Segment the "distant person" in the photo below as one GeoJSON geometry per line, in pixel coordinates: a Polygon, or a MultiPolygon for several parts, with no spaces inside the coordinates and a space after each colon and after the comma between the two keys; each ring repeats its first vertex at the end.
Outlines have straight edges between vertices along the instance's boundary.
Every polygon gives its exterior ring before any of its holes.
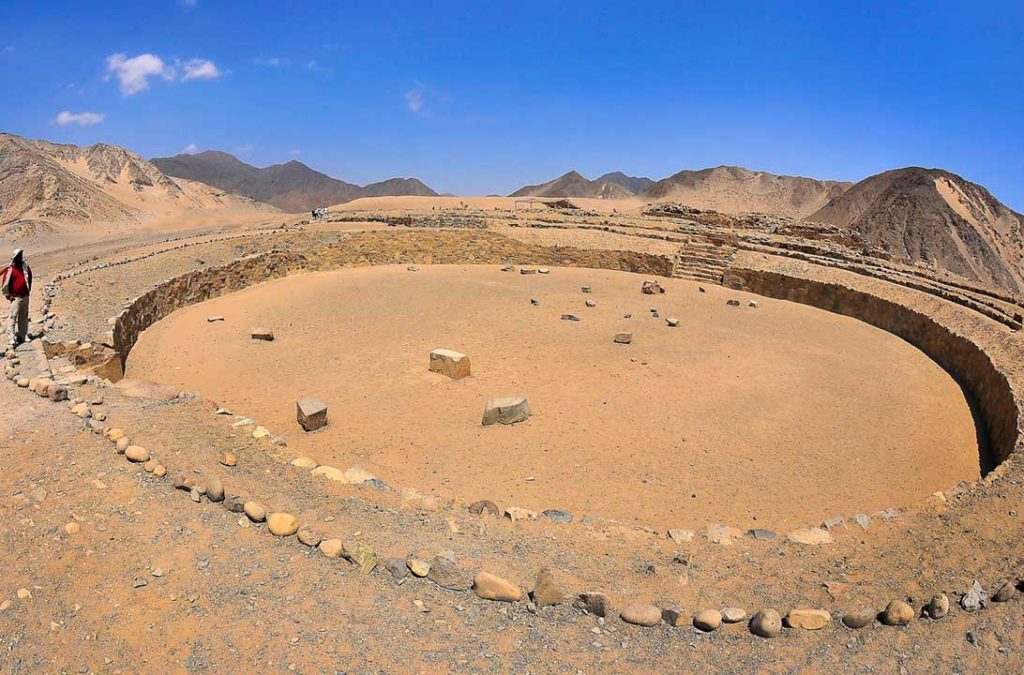
{"type": "Polygon", "coordinates": [[[30,294],[32,285],[32,272],[30,267],[24,259],[24,253],[22,249],[16,249],[12,255],[11,263],[0,271],[0,289],[3,295],[11,304],[11,321],[10,328],[11,348],[15,348],[25,342],[27,336],[29,315],[28,311],[30,294]]]}

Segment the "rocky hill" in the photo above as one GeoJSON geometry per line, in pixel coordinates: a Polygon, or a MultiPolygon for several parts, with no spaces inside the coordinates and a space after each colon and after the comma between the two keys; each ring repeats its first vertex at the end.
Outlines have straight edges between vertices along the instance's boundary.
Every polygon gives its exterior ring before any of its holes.
{"type": "Polygon", "coordinates": [[[911,167],[886,172],[864,179],[811,215],[807,219],[847,228],[859,234],[867,241],[898,255],[925,262],[969,278],[1015,290],[1024,290],[1024,217],[999,202],[987,189],[945,170],[911,167]]]}
{"type": "Polygon", "coordinates": [[[656,182],[650,178],[629,176],[620,171],[605,173],[594,181],[598,183],[611,183],[616,184],[638,195],[644,192],[653,186],[656,182]]]}
{"type": "Polygon", "coordinates": [[[169,175],[198,181],[269,204],[290,212],[300,212],[350,201],[361,197],[414,195],[421,196],[436,196],[435,192],[416,178],[396,178],[361,186],[330,177],[296,160],[263,168],[259,168],[244,162],[225,152],[206,151],[195,154],[183,154],[166,158],[153,158],[152,163],[169,175]]]}
{"type": "Polygon", "coordinates": [[[172,179],[138,155],[118,146],[100,143],[85,147],[28,139],[12,134],[0,133],[0,234],[14,239],[65,228],[70,225],[112,224],[144,220],[149,216],[191,209],[256,206],[249,200],[198,183],[172,179]]]}
{"type": "MultiPolygon", "coordinates": [[[[575,171],[571,171],[561,176],[544,184],[526,186],[512,193],[509,197],[534,197],[557,198],[577,197],[607,199],[622,199],[633,197],[635,193],[616,180],[590,180],[575,171]]],[[[630,177],[619,174],[624,180],[630,177]]]]}
{"type": "Polygon", "coordinates": [[[850,187],[851,183],[772,174],[731,166],[720,166],[702,170],[684,170],[657,182],[646,191],[643,196],[654,201],[678,202],[699,209],[713,210],[728,214],[755,212],[801,219],[813,213],[850,187]]]}

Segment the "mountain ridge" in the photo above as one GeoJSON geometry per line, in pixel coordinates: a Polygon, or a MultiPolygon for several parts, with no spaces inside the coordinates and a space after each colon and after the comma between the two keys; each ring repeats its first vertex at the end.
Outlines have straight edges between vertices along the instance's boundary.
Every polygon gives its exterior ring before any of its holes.
{"type": "Polygon", "coordinates": [[[209,150],[199,153],[153,158],[152,163],[171,176],[192,179],[269,204],[290,212],[301,212],[371,196],[401,196],[405,195],[436,196],[436,192],[417,178],[393,178],[361,186],[328,176],[297,160],[260,168],[247,163],[224,151],[209,150]]]}

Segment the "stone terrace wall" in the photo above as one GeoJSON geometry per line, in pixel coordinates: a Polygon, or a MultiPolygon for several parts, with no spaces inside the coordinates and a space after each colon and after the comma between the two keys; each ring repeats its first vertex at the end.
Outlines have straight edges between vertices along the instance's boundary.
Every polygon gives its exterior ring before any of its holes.
{"type": "Polygon", "coordinates": [[[921,350],[951,374],[965,390],[981,424],[990,456],[982,458],[983,471],[990,470],[1022,446],[1020,424],[1020,369],[1024,359],[1024,348],[1017,336],[977,315],[954,305],[941,306],[936,298],[850,273],[763,255],[746,254],[736,259],[725,275],[725,285],[766,296],[802,303],[854,318],[901,337],[921,350]]]}
{"type": "Polygon", "coordinates": [[[142,331],[180,308],[297,272],[330,270],[346,267],[409,263],[432,264],[524,264],[600,268],[663,276],[670,276],[673,262],[667,257],[629,251],[591,250],[568,247],[547,247],[514,240],[495,233],[474,230],[465,231],[365,232],[348,235],[340,243],[310,250],[275,251],[248,257],[217,267],[187,273],[160,284],[131,301],[113,321],[113,346],[120,353],[122,366],[142,331]]]}

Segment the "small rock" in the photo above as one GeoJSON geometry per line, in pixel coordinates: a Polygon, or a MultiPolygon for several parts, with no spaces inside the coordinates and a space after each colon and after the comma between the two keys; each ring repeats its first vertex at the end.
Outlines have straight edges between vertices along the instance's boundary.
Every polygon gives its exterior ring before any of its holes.
{"type": "Polygon", "coordinates": [[[31,592],[26,588],[21,588],[16,592],[17,598],[22,600],[31,598],[31,592]]]}
{"type": "Polygon", "coordinates": [[[949,601],[948,596],[944,593],[940,593],[932,597],[925,609],[927,615],[933,619],[940,619],[946,616],[949,611],[949,601]]]}
{"type": "Polygon", "coordinates": [[[722,622],[722,615],[717,609],[705,609],[697,612],[693,617],[693,626],[707,633],[713,631],[720,627],[722,622]]]}
{"type": "Polygon", "coordinates": [[[310,547],[315,547],[319,545],[323,538],[317,533],[307,528],[300,528],[297,533],[297,538],[300,543],[310,547]]]}
{"type": "Polygon", "coordinates": [[[505,509],[504,513],[505,517],[509,518],[513,523],[522,520],[536,520],[537,516],[536,512],[524,508],[512,506],[505,509]]]}
{"type": "Polygon", "coordinates": [[[519,270],[521,275],[531,275],[536,273],[536,269],[524,267],[519,270]]]}
{"type": "Polygon", "coordinates": [[[193,488],[190,492],[190,496],[191,500],[195,503],[201,503],[202,494],[198,488],[193,488]]]}
{"type": "Polygon", "coordinates": [[[508,397],[495,398],[488,401],[482,419],[482,425],[487,426],[498,424],[508,425],[526,421],[533,414],[526,398],[522,396],[508,397]]]}
{"type": "Polygon", "coordinates": [[[746,619],[747,613],[745,609],[734,607],[726,607],[721,610],[723,622],[730,624],[739,623],[746,619]]]}
{"type": "Polygon", "coordinates": [[[668,537],[673,541],[677,543],[684,543],[692,541],[695,537],[695,533],[693,530],[683,529],[672,529],[667,532],[668,537]]]}
{"type": "Polygon", "coordinates": [[[859,526],[860,526],[862,530],[867,530],[870,523],[870,517],[867,515],[862,513],[860,514],[856,514],[850,519],[859,526]]]}
{"type": "Polygon", "coordinates": [[[686,625],[690,617],[681,609],[677,608],[662,608],[662,621],[668,625],[674,627],[681,627],[686,625]]]}
{"type": "Polygon", "coordinates": [[[435,349],[430,352],[429,357],[429,371],[441,374],[455,380],[461,379],[470,376],[471,372],[471,365],[469,357],[464,354],[448,349],[435,349]]]}
{"type": "MultiPolygon", "coordinates": [[[[284,512],[275,512],[266,517],[267,526],[269,531],[276,536],[284,537],[293,535],[298,531],[299,525],[299,521],[294,515],[284,512]]],[[[245,512],[252,517],[248,510],[245,512]]]]}
{"type": "Polygon", "coordinates": [[[408,576],[409,571],[407,565],[406,560],[402,558],[393,557],[385,560],[384,567],[389,573],[395,582],[400,582],[408,576]]]}
{"type": "Polygon", "coordinates": [[[314,458],[307,456],[299,456],[290,463],[298,468],[311,469],[316,469],[320,464],[314,458]]]}
{"type": "Polygon", "coordinates": [[[225,317],[221,316],[210,316],[206,318],[209,323],[218,322],[223,322],[225,317]]]}
{"type": "Polygon", "coordinates": [[[431,567],[430,563],[425,561],[413,558],[411,558],[406,561],[406,565],[411,573],[415,576],[419,578],[427,577],[430,571],[431,567]]]}
{"type": "Polygon", "coordinates": [[[969,612],[975,612],[988,606],[988,598],[986,593],[978,581],[974,580],[971,589],[961,598],[960,603],[961,608],[969,612]]]}
{"type": "Polygon", "coordinates": [[[542,607],[562,604],[565,600],[569,593],[565,581],[565,575],[559,570],[553,568],[545,567],[539,571],[533,591],[533,600],[537,607],[542,607]]]}
{"type": "Polygon", "coordinates": [[[641,292],[644,294],[665,294],[665,289],[660,284],[659,282],[652,280],[647,280],[642,283],[641,292]]]}
{"type": "Polygon", "coordinates": [[[576,604],[580,608],[593,615],[600,617],[605,617],[610,616],[613,612],[612,604],[608,596],[603,593],[597,592],[587,592],[580,595],[576,604]]]}
{"type": "Polygon", "coordinates": [[[797,608],[789,611],[785,618],[785,625],[791,628],[795,628],[807,630],[820,630],[829,624],[831,620],[831,615],[827,611],[820,609],[815,609],[797,608]]]}
{"type": "Polygon", "coordinates": [[[539,306],[540,304],[540,300],[535,298],[531,298],[530,301],[531,306],[539,306]]]}
{"type": "Polygon", "coordinates": [[[467,590],[471,587],[472,583],[467,574],[455,561],[448,557],[439,555],[434,557],[431,563],[427,578],[442,587],[452,590],[467,590]]]}
{"type": "Polygon", "coordinates": [[[165,476],[167,471],[165,467],[161,464],[158,464],[153,471],[153,475],[158,478],[161,478],[165,476]]]}
{"type": "Polygon", "coordinates": [[[732,306],[739,307],[741,303],[740,302],[739,300],[735,299],[731,299],[727,300],[727,306],[732,306]]]}
{"type": "Polygon", "coordinates": [[[992,597],[992,600],[996,602],[1005,602],[1014,598],[1018,592],[1016,587],[1010,582],[1003,583],[992,597]]]}
{"type": "Polygon", "coordinates": [[[136,579],[133,583],[133,588],[137,589],[142,588],[148,586],[148,582],[143,579],[136,579]]]}
{"type": "Polygon", "coordinates": [[[244,504],[243,510],[246,516],[253,522],[264,522],[267,517],[267,512],[265,507],[258,502],[253,501],[249,501],[244,504]]]}
{"type": "Polygon", "coordinates": [[[596,301],[595,301],[588,299],[585,302],[585,306],[588,308],[596,308],[597,305],[596,301]]]}
{"type": "Polygon", "coordinates": [[[742,536],[742,531],[736,528],[719,524],[710,524],[706,527],[705,534],[708,540],[712,543],[727,546],[734,544],[734,539],[742,536]]]}
{"type": "Polygon", "coordinates": [[[914,614],[913,608],[906,602],[899,600],[895,600],[889,603],[879,618],[884,625],[893,626],[906,626],[913,620],[914,614]]]}
{"type": "Polygon", "coordinates": [[[375,551],[369,545],[359,542],[345,542],[343,545],[342,554],[345,559],[358,566],[361,571],[365,574],[370,574],[379,562],[375,551]]]}
{"type": "Polygon", "coordinates": [[[816,545],[829,544],[835,542],[829,531],[821,528],[805,528],[790,533],[786,536],[790,541],[801,544],[808,545],[816,545]]]}
{"type": "Polygon", "coordinates": [[[233,495],[227,497],[223,503],[227,510],[232,513],[244,513],[244,508],[245,500],[241,497],[237,495],[233,495]]]}
{"type": "Polygon", "coordinates": [[[219,460],[220,464],[230,467],[236,466],[237,460],[235,453],[229,451],[225,451],[221,456],[219,460]]]}
{"type": "Polygon", "coordinates": [[[220,502],[224,500],[225,494],[223,484],[219,479],[211,478],[205,482],[205,493],[210,502],[220,502]]]}
{"type": "Polygon", "coordinates": [[[550,274],[550,269],[543,267],[542,267],[537,270],[539,274],[550,274]]]}
{"type": "Polygon", "coordinates": [[[479,515],[485,512],[495,516],[500,516],[500,511],[498,506],[491,501],[487,500],[479,500],[468,507],[469,512],[474,515],[479,515]]]}
{"type": "Polygon", "coordinates": [[[68,522],[64,528],[67,534],[72,535],[76,534],[80,531],[80,527],[79,523],[75,522],[68,522]]]}
{"type": "Polygon", "coordinates": [[[678,318],[672,317],[667,317],[666,322],[668,327],[678,327],[679,323],[678,318]]]}
{"type": "Polygon", "coordinates": [[[159,464],[155,459],[151,459],[143,464],[143,470],[148,473],[153,473],[155,469],[159,464]]]}
{"type": "Polygon", "coordinates": [[[847,627],[853,629],[861,629],[873,623],[877,614],[874,609],[860,608],[845,613],[842,619],[842,623],[847,627]]]}
{"type": "Polygon", "coordinates": [[[548,509],[540,513],[540,518],[546,518],[556,523],[563,524],[569,523],[573,521],[573,517],[570,512],[560,509],[548,509]]]}
{"type": "Polygon", "coordinates": [[[584,293],[588,294],[592,292],[592,291],[591,287],[587,286],[583,286],[582,288],[581,286],[581,292],[584,293]]]}
{"type": "Polygon", "coordinates": [[[482,571],[476,574],[473,583],[473,589],[477,596],[483,599],[506,602],[518,602],[522,597],[522,591],[518,586],[502,578],[487,572],[482,571]]]}
{"type": "Polygon", "coordinates": [[[333,538],[331,539],[324,539],[318,544],[318,548],[325,557],[330,558],[338,558],[342,555],[343,543],[340,539],[333,538]]]}
{"type": "Polygon", "coordinates": [[[761,609],[751,618],[749,626],[751,632],[758,636],[766,638],[773,638],[780,634],[782,627],[782,622],[779,613],[773,609],[761,609]]]}
{"type": "Polygon", "coordinates": [[[125,451],[125,457],[130,461],[136,463],[142,463],[148,461],[150,458],[150,452],[146,449],[137,445],[130,445],[125,451]]]}
{"type": "Polygon", "coordinates": [[[747,536],[751,537],[757,540],[772,540],[776,538],[776,533],[770,530],[758,528],[747,530],[747,536]]]}
{"type": "Polygon", "coordinates": [[[561,314],[561,320],[566,321],[572,321],[577,322],[581,320],[577,315],[573,314],[561,314]]]}
{"type": "Polygon", "coordinates": [[[260,327],[258,328],[254,328],[251,332],[251,339],[261,341],[274,341],[275,337],[273,332],[269,328],[260,327]]]}
{"type": "Polygon", "coordinates": [[[131,444],[130,440],[127,436],[117,439],[115,445],[116,449],[119,454],[123,454],[131,444]]]}
{"type": "Polygon", "coordinates": [[[324,401],[314,398],[304,398],[296,401],[296,414],[299,425],[307,432],[315,431],[327,425],[327,405],[324,401]]]}
{"type": "Polygon", "coordinates": [[[624,622],[639,626],[650,627],[658,625],[661,621],[662,611],[657,607],[652,605],[638,604],[633,604],[625,607],[620,613],[620,617],[624,622]]]}
{"type": "Polygon", "coordinates": [[[622,331],[617,333],[613,336],[613,342],[619,344],[631,344],[633,337],[631,332],[626,331],[622,331]]]}

